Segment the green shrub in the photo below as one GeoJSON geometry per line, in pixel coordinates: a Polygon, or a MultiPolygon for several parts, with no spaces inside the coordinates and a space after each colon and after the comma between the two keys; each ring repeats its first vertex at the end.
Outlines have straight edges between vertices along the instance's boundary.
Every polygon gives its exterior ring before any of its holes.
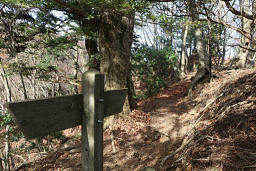
{"type": "Polygon", "coordinates": [[[14,123],[12,118],[9,112],[5,111],[7,112],[1,113],[0,114],[0,131],[4,130],[5,129],[6,129],[6,126],[9,125],[9,130],[8,130],[9,132],[5,132],[5,131],[3,132],[5,133],[0,135],[0,139],[4,139],[6,135],[6,133],[7,133],[11,136],[9,136],[9,140],[10,142],[17,141],[21,138],[25,137],[24,136],[22,132],[18,129],[17,128],[14,123]]]}
{"type": "MultiPolygon", "coordinates": [[[[133,50],[133,54],[131,64],[132,62],[132,70],[133,76],[136,76],[144,85],[145,83],[146,89],[144,93],[144,97],[147,97],[156,93],[159,92],[160,88],[167,86],[167,80],[170,74],[169,71],[176,65],[177,59],[177,58],[171,48],[165,47],[167,48],[158,49],[152,46],[141,45],[133,50]]],[[[140,96],[142,95],[137,95],[140,96]]]]}

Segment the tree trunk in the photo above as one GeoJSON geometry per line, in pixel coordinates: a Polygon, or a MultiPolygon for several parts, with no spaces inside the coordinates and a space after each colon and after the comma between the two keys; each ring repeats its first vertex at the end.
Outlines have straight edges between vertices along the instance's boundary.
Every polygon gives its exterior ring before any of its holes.
{"type": "Polygon", "coordinates": [[[0,71],[2,83],[4,84],[4,87],[6,91],[6,100],[7,102],[11,102],[12,100],[11,91],[8,79],[7,79],[5,70],[2,62],[0,58],[0,65],[1,63],[0,67],[0,71]]]}
{"type": "Polygon", "coordinates": [[[24,80],[24,78],[21,71],[19,71],[19,75],[20,77],[23,90],[24,100],[27,100],[28,98],[26,87],[24,80]]]}
{"type": "MultiPolygon", "coordinates": [[[[131,48],[133,35],[134,21],[134,14],[128,15],[124,15],[116,13],[104,12],[101,16],[101,20],[99,28],[99,49],[101,57],[101,72],[106,74],[105,89],[107,90],[116,89],[127,88],[127,79],[129,75],[129,70],[131,54],[131,48]]],[[[126,115],[130,113],[130,106],[127,97],[122,113],[126,115]]]]}
{"type": "Polygon", "coordinates": [[[92,39],[86,39],[85,41],[85,45],[87,52],[87,53],[89,57],[89,68],[91,69],[95,69],[99,71],[100,71],[100,63],[99,52],[97,46],[97,41],[92,39]]]}
{"type": "MultiPolygon", "coordinates": [[[[212,50],[212,41],[213,43],[212,34],[212,25],[211,21],[207,20],[208,24],[208,49],[207,47],[208,52],[207,55],[205,54],[207,57],[208,55],[209,61],[209,65],[208,63],[209,68],[209,72],[211,73],[212,65],[212,59],[213,55],[212,50]]],[[[218,49],[219,47],[219,45],[215,45],[217,46],[218,49]]],[[[219,64],[219,59],[218,62],[219,64]]]]}
{"type": "MultiPolygon", "coordinates": [[[[252,3],[252,13],[254,17],[254,19],[251,24],[251,35],[252,39],[254,37],[256,36],[252,36],[256,34],[256,0],[253,0],[252,3]]],[[[256,52],[251,52],[252,63],[253,62],[255,63],[256,61],[255,60],[256,52]]],[[[256,49],[256,39],[254,38],[252,44],[251,42],[251,47],[252,49],[256,49]]]]}
{"type": "Polygon", "coordinates": [[[128,95],[128,99],[130,107],[130,110],[137,109],[138,107],[135,99],[133,98],[136,96],[135,89],[133,83],[131,71],[131,65],[129,65],[129,69],[127,79],[128,95]]]}
{"type": "MultiPolygon", "coordinates": [[[[223,65],[224,63],[225,58],[226,54],[227,38],[227,29],[225,26],[223,29],[224,33],[223,31],[223,42],[222,51],[221,49],[222,53],[223,54],[219,54],[218,57],[218,66],[219,64],[223,65]]],[[[227,15],[224,15],[223,17],[223,13],[225,13],[225,2],[223,1],[222,0],[219,4],[218,8],[220,9],[218,14],[219,22],[221,22],[222,17],[227,24],[227,15]]],[[[217,45],[220,50],[219,44],[218,42],[218,45],[217,45]]],[[[221,30],[219,34],[221,37],[221,30]]],[[[217,51],[218,52],[220,52],[220,51],[221,50],[217,51]]],[[[217,41],[220,42],[220,40],[217,41]]]]}
{"type": "Polygon", "coordinates": [[[226,41],[227,37],[227,30],[228,29],[224,28],[224,32],[223,35],[224,33],[223,47],[222,52],[221,65],[225,64],[224,63],[225,58],[226,54],[226,53],[227,39],[226,41]]]}
{"type": "Polygon", "coordinates": [[[193,78],[189,90],[188,88],[187,94],[191,94],[193,89],[198,83],[199,82],[205,78],[210,75],[209,59],[208,55],[206,55],[205,51],[206,49],[203,42],[203,33],[201,29],[201,28],[198,27],[195,31],[196,43],[197,41],[196,45],[197,53],[199,57],[199,68],[196,74],[193,78]]]}
{"type": "Polygon", "coordinates": [[[4,170],[4,168],[2,164],[2,161],[5,161],[2,159],[2,155],[0,155],[0,170],[4,170]]]}
{"type": "MultiPolygon", "coordinates": [[[[199,59],[199,64],[197,72],[195,76],[193,78],[190,87],[186,93],[187,94],[191,94],[193,89],[198,83],[199,82],[208,76],[211,75],[210,66],[210,62],[209,57],[206,53],[206,48],[204,40],[204,34],[203,36],[202,26],[198,25],[196,29],[195,30],[196,45],[196,49],[199,59]]],[[[197,6],[195,2],[196,1],[189,3],[191,12],[192,12],[192,21],[198,20],[199,18],[198,14],[197,13],[197,6]]]]}
{"type": "Polygon", "coordinates": [[[186,73],[186,68],[187,68],[186,64],[187,58],[186,60],[187,56],[186,49],[187,49],[186,47],[187,37],[189,29],[189,27],[187,23],[185,26],[183,37],[182,48],[181,63],[181,67],[180,69],[181,73],[180,73],[182,78],[183,77],[184,77],[186,73]]]}
{"type": "MultiPolygon", "coordinates": [[[[249,50],[248,50],[241,48],[240,47],[240,51],[238,55],[239,60],[238,61],[236,64],[236,66],[242,68],[246,67],[246,61],[249,54],[249,50]]],[[[241,18],[242,22],[242,30],[243,30],[248,33],[252,32],[251,31],[251,20],[248,19],[244,17],[241,18]]],[[[240,11],[250,11],[250,4],[249,0],[241,0],[240,5],[242,10],[240,11]]],[[[242,35],[241,36],[241,45],[245,47],[250,47],[250,41],[249,39],[242,35]]]]}
{"type": "MultiPolygon", "coordinates": [[[[4,150],[5,148],[4,157],[4,169],[7,171],[11,170],[10,169],[10,160],[9,160],[10,158],[9,153],[10,149],[9,138],[9,133],[10,127],[7,123],[5,130],[6,135],[5,136],[5,146],[4,150]]],[[[11,90],[9,84],[9,82],[6,76],[6,72],[5,72],[3,64],[0,58],[0,69],[1,79],[4,85],[6,93],[6,102],[10,102],[12,101],[11,90]]]]}
{"type": "Polygon", "coordinates": [[[203,70],[208,70],[206,71],[210,72],[209,65],[209,58],[207,54],[205,52],[206,49],[204,41],[203,30],[202,32],[201,28],[197,28],[195,31],[196,43],[197,41],[196,46],[197,51],[199,58],[199,71],[200,69],[203,70]]]}

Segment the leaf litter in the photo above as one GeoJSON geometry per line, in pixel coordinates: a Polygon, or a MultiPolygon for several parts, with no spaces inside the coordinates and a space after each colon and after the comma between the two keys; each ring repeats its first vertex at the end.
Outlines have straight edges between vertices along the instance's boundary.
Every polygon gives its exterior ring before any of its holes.
{"type": "MultiPolygon", "coordinates": [[[[142,101],[138,102],[139,109],[132,111],[128,118],[118,117],[113,126],[104,131],[104,170],[108,171],[117,170],[124,171],[135,170],[139,170],[147,166],[160,170],[256,170],[256,87],[256,70],[224,70],[215,72],[216,77],[209,83],[203,83],[198,85],[191,96],[183,96],[189,85],[192,74],[188,76],[183,80],[171,84],[156,95],[142,101]]],[[[48,147],[48,155],[39,150],[34,150],[34,161],[30,150],[21,154],[12,155],[16,163],[16,170],[80,170],[81,166],[81,142],[79,138],[81,126],[63,131],[66,138],[61,141],[43,139],[43,145],[48,147]]]]}

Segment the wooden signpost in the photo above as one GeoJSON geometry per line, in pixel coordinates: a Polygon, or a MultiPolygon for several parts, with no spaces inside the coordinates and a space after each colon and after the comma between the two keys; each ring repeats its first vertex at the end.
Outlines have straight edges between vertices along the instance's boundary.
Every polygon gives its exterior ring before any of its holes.
{"type": "Polygon", "coordinates": [[[88,71],[83,76],[83,87],[82,94],[57,97],[35,100],[31,100],[19,102],[8,103],[7,106],[16,123],[22,130],[26,138],[30,139],[47,135],[51,133],[74,127],[78,125],[82,125],[82,171],[103,171],[103,123],[104,117],[122,112],[127,93],[127,89],[104,91],[104,75],[94,71],[88,71]]]}

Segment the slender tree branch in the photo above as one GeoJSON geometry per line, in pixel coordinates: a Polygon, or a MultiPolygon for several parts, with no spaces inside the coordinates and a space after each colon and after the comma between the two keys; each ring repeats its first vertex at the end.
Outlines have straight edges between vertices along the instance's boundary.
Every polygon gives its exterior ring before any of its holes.
{"type": "Polygon", "coordinates": [[[231,45],[232,44],[226,46],[234,47],[238,47],[237,46],[244,49],[254,52],[256,52],[256,49],[249,48],[245,46],[240,45],[242,44],[237,44],[231,45]]]}
{"type": "Polygon", "coordinates": [[[68,11],[69,8],[73,14],[74,13],[82,17],[86,17],[86,13],[87,13],[84,8],[81,8],[81,6],[77,6],[76,8],[75,6],[68,4],[70,3],[65,2],[62,0],[52,0],[55,2],[65,9],[65,11],[68,11]]]}
{"type": "MultiPolygon", "coordinates": [[[[251,35],[251,34],[245,31],[244,30],[231,25],[225,22],[219,21],[217,21],[213,19],[208,15],[207,15],[208,13],[206,12],[205,16],[206,16],[208,20],[214,23],[223,25],[224,26],[231,29],[236,31],[238,32],[247,38],[251,41],[256,41],[256,39],[252,36],[251,35]]],[[[204,5],[205,11],[207,11],[207,9],[204,5]]]]}
{"type": "Polygon", "coordinates": [[[253,20],[254,19],[253,15],[251,15],[245,12],[244,10],[240,11],[236,10],[230,3],[229,1],[231,0],[221,0],[225,2],[226,6],[229,10],[230,11],[234,14],[240,16],[244,17],[248,19],[253,20]]]}

